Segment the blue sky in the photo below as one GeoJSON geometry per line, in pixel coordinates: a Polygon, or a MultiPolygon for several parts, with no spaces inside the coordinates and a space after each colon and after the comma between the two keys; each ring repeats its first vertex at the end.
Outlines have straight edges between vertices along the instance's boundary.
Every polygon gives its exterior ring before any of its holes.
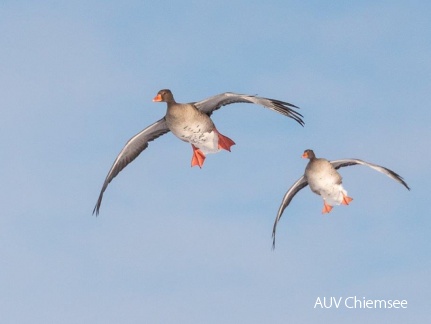
{"type": "Polygon", "coordinates": [[[1,1],[0,6],[0,143],[1,147],[0,288],[0,311],[3,323],[317,323],[325,322],[340,323],[423,323],[429,321],[431,224],[427,204],[429,198],[431,58],[431,4],[427,1],[334,1],[324,4],[320,1],[180,1],[1,1]],[[99,217],[90,215],[107,172],[126,140],[165,114],[165,105],[150,101],[161,88],[170,88],[179,102],[196,101],[226,91],[253,94],[288,101],[301,107],[306,125],[304,129],[291,120],[261,107],[243,104],[227,106],[212,115],[219,131],[237,142],[231,151],[208,156],[203,169],[190,168],[191,147],[169,134],[157,139],[108,186],[99,217]],[[276,251],[271,250],[271,228],[284,192],[301,176],[307,162],[299,157],[308,147],[327,159],[354,157],[386,166],[402,175],[413,190],[408,191],[393,180],[362,166],[341,169],[344,186],[355,201],[348,207],[336,207],[328,216],[321,216],[322,201],[307,188],[301,191],[286,210],[278,227],[276,251]],[[317,296],[408,300],[407,310],[313,309],[317,296]]]}

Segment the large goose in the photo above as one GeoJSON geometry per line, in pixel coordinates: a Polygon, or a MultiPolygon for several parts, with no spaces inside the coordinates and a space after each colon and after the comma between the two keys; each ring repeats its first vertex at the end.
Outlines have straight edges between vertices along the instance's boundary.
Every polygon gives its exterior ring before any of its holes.
{"type": "Polygon", "coordinates": [[[295,182],[286,193],[279,208],[278,213],[273,228],[273,247],[275,247],[275,237],[277,224],[281,217],[283,212],[297,193],[302,189],[308,185],[312,191],[323,198],[324,204],[322,214],[328,213],[332,210],[332,206],[341,204],[348,205],[353,199],[347,196],[347,192],[342,185],[342,177],[336,170],[342,167],[356,165],[360,164],[371,168],[388,176],[403,185],[409,190],[410,189],[402,177],[390,169],[358,159],[345,159],[330,161],[323,158],[317,158],[312,150],[306,149],[301,157],[309,159],[304,175],[295,182]]]}
{"type": "Polygon", "coordinates": [[[221,148],[230,151],[230,147],[235,144],[231,139],[221,134],[216,128],[210,117],[212,112],[226,105],[236,103],[247,103],[258,104],[291,118],[303,126],[302,115],[293,109],[298,107],[292,104],[282,101],[249,95],[228,92],[216,95],[198,102],[182,104],[175,101],[172,93],[169,89],[164,89],[159,91],[152,101],[159,102],[167,102],[167,108],[166,115],[161,119],[146,128],[131,138],[123,148],[115,160],[105,179],[98,199],[93,211],[97,215],[99,212],[104,192],[109,184],[115,176],[139,155],[141,152],[147,148],[149,142],[170,131],[177,137],[182,140],[191,144],[193,149],[193,153],[191,165],[202,167],[205,158],[205,154],[218,152],[221,148]]]}

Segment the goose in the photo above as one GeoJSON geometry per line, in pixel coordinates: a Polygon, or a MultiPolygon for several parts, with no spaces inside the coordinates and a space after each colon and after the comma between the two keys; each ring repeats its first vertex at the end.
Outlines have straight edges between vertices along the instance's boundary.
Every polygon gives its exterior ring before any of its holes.
{"type": "Polygon", "coordinates": [[[309,161],[305,169],[304,175],[297,180],[289,189],[285,194],[280,205],[277,216],[274,223],[272,235],[273,239],[273,249],[275,246],[275,238],[277,225],[285,209],[289,204],[295,195],[302,189],[308,185],[310,186],[310,190],[323,198],[324,206],[322,212],[323,214],[331,212],[334,205],[348,205],[353,199],[347,195],[347,191],[342,187],[342,177],[336,170],[342,167],[357,165],[364,165],[384,174],[398,182],[410,190],[410,188],[400,175],[385,167],[354,158],[329,161],[323,158],[317,158],[312,149],[308,149],[303,152],[302,158],[308,158],[309,161]]]}
{"type": "Polygon", "coordinates": [[[109,171],[105,179],[96,204],[93,210],[93,213],[99,214],[101,204],[104,193],[109,183],[130,163],[143,151],[148,147],[148,143],[169,132],[170,131],[181,140],[191,144],[193,151],[191,166],[198,166],[202,168],[206,155],[210,153],[216,153],[223,149],[229,151],[231,147],[236,143],[228,137],[223,135],[218,131],[210,117],[213,112],[223,106],[235,103],[250,103],[260,105],[277,112],[294,120],[302,126],[304,125],[301,114],[293,109],[300,109],[297,106],[283,101],[250,95],[227,92],[213,96],[198,102],[186,103],[184,104],[176,102],[172,93],[169,89],[161,89],[153,99],[154,102],[165,102],[167,105],[167,110],[164,117],[150,125],[134,136],[127,142],[116,158],[109,171]]]}

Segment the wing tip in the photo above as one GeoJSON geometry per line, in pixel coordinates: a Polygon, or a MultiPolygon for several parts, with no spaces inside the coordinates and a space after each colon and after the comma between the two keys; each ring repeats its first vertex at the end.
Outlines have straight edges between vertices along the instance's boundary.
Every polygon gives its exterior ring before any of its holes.
{"type": "Polygon", "coordinates": [[[274,106],[275,110],[286,116],[291,118],[298,122],[303,128],[305,124],[302,119],[304,116],[300,113],[299,112],[292,109],[293,108],[300,109],[300,108],[294,105],[287,102],[282,101],[273,99],[270,99],[272,103],[274,106]]]}
{"type": "Polygon", "coordinates": [[[99,215],[100,205],[98,204],[97,203],[93,210],[92,215],[95,215],[97,217],[99,215]]]}
{"type": "Polygon", "coordinates": [[[272,234],[273,243],[272,244],[272,250],[276,249],[275,248],[276,230],[279,220],[280,220],[286,206],[282,206],[284,205],[282,204],[279,209],[277,215],[277,216],[274,222],[272,234]]]}
{"type": "Polygon", "coordinates": [[[102,200],[103,196],[103,190],[100,194],[95,206],[93,210],[92,215],[95,215],[97,217],[99,214],[102,200]]]}
{"type": "Polygon", "coordinates": [[[411,189],[404,180],[402,180],[402,184],[410,191],[411,191],[411,189]]]}
{"type": "Polygon", "coordinates": [[[276,250],[275,249],[275,242],[276,236],[275,236],[276,234],[275,229],[274,227],[272,234],[272,242],[273,240],[272,245],[272,251],[276,250]]]}

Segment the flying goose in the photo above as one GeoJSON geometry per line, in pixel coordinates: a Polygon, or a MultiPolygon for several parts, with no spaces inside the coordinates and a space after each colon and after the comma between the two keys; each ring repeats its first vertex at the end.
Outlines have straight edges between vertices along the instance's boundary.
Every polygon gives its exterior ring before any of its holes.
{"type": "Polygon", "coordinates": [[[272,235],[273,239],[273,249],[275,246],[275,238],[277,225],[285,209],[289,204],[295,195],[302,189],[308,185],[312,191],[323,198],[324,204],[322,214],[328,213],[332,210],[332,206],[341,204],[348,205],[353,199],[347,196],[347,192],[342,185],[342,177],[336,170],[342,167],[356,165],[360,164],[371,168],[386,175],[403,185],[410,191],[410,188],[400,175],[389,169],[381,166],[358,159],[345,159],[330,161],[323,158],[316,158],[315,153],[310,149],[306,149],[301,157],[310,159],[306,167],[304,175],[297,180],[289,189],[284,196],[274,223],[272,235]]]}
{"type": "Polygon", "coordinates": [[[196,165],[201,168],[205,159],[205,154],[212,153],[216,153],[222,149],[230,151],[231,146],[235,144],[230,138],[221,134],[216,128],[210,117],[213,112],[223,106],[235,103],[251,103],[263,106],[293,119],[301,125],[304,125],[301,114],[292,108],[299,108],[292,104],[278,100],[259,97],[252,95],[240,94],[229,92],[219,94],[198,102],[182,104],[175,101],[172,92],[168,89],[164,89],[159,91],[152,101],[157,102],[167,102],[167,110],[164,117],[147,127],[130,139],[125,145],[116,158],[104,181],[98,200],[93,210],[93,214],[98,215],[105,190],[114,177],[140,154],[144,150],[148,147],[148,143],[163,135],[170,131],[178,138],[192,145],[193,153],[191,163],[192,167],[196,165]]]}

